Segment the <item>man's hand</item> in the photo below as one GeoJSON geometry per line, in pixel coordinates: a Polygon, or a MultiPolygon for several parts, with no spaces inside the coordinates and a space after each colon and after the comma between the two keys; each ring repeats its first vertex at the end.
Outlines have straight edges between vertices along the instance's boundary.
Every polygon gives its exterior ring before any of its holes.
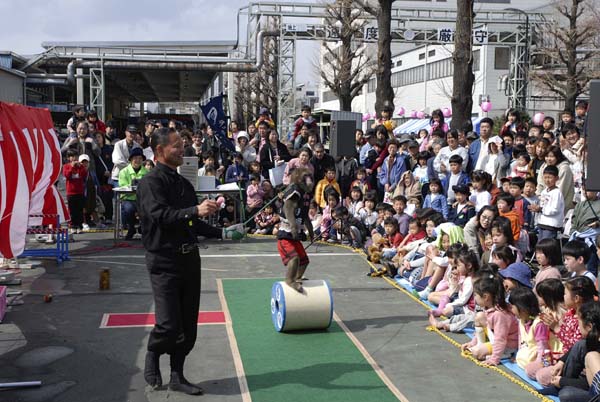
{"type": "Polygon", "coordinates": [[[205,199],[201,204],[197,205],[197,212],[199,217],[205,217],[214,214],[219,208],[218,204],[213,200],[205,199]]]}

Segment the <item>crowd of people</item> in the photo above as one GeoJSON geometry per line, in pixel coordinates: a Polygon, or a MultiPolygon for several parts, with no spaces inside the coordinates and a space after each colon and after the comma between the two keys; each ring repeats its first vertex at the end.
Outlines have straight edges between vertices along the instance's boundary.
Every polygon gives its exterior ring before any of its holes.
{"type": "MultiPolygon", "coordinates": [[[[303,107],[291,133],[284,140],[266,108],[262,108],[257,119],[246,124],[246,131],[239,122],[230,123],[227,141],[234,143],[236,151],[231,152],[209,126],[201,125],[194,131],[168,123],[178,130],[185,144],[184,155],[198,158],[199,175],[214,176],[216,183],[236,183],[245,189],[242,206],[227,197],[218,217],[222,226],[237,224],[235,210],[243,208],[251,234],[277,235],[282,203],[278,196],[289,183],[293,169],[306,168],[314,176],[314,194],[304,200],[305,212],[317,239],[363,249],[377,268],[369,276],[387,275],[408,282],[415,290],[415,296],[438,306],[429,312],[430,325],[449,331],[475,330],[473,341],[462,346],[490,366],[512,355],[529,376],[565,401],[581,401],[600,389],[600,307],[597,302],[598,244],[600,229],[600,200],[597,193],[584,190],[586,146],[583,133],[588,103],[579,101],[574,112],[563,110],[557,121],[548,115],[540,126],[522,120],[518,110],[507,110],[503,126],[494,128],[494,119],[482,118],[477,133],[469,121],[459,129],[450,129],[440,109],[431,113],[430,127],[415,133],[394,133],[390,110],[384,110],[370,129],[355,131],[356,154],[333,157],[327,151],[309,107],[303,107]],[[276,171],[283,172],[282,180],[275,183],[276,171]]],[[[129,125],[119,140],[110,124],[106,125],[93,113],[76,112],[68,124],[71,134],[61,148],[68,160],[64,167],[72,229],[78,231],[97,224],[111,224],[113,187],[135,185],[153,166],[153,156],[147,140],[161,122],[147,121],[143,131],[129,125]],[[99,215],[98,204],[102,202],[104,221],[99,215]]],[[[121,212],[129,240],[137,233],[135,194],[123,199],[121,212]]]]}

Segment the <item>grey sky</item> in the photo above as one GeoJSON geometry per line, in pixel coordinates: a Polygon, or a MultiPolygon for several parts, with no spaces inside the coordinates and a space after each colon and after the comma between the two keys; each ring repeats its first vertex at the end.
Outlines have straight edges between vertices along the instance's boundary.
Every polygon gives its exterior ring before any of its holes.
{"type": "MultiPolygon", "coordinates": [[[[236,40],[236,31],[237,9],[248,4],[247,0],[115,0],[104,0],[100,2],[76,0],[0,0],[0,15],[4,16],[0,29],[0,50],[10,50],[20,54],[32,54],[42,52],[41,43],[45,41],[85,41],[192,40],[236,40]]],[[[297,60],[298,82],[314,81],[313,55],[318,46],[304,42],[300,42],[297,51],[297,60]]]]}

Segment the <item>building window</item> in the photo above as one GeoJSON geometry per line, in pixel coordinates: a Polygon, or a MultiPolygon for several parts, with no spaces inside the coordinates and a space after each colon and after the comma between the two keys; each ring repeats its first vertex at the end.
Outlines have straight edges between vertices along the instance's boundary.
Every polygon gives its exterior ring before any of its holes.
{"type": "Polygon", "coordinates": [[[480,50],[477,50],[473,52],[473,71],[479,71],[480,69],[480,50]]]}
{"type": "Polygon", "coordinates": [[[435,56],[436,52],[435,50],[429,50],[428,55],[428,57],[432,57],[435,56]]]}
{"type": "Polygon", "coordinates": [[[421,53],[420,55],[419,53],[418,59],[421,60],[425,59],[425,53],[421,53]]]}
{"type": "Polygon", "coordinates": [[[494,50],[494,70],[508,70],[510,62],[510,48],[506,47],[496,47],[494,50]]]}
{"type": "Polygon", "coordinates": [[[402,66],[402,60],[398,60],[395,64],[396,67],[398,67],[402,66]]]}
{"type": "Polygon", "coordinates": [[[371,93],[375,92],[376,88],[376,78],[371,78],[368,83],[367,93],[371,93]]]}

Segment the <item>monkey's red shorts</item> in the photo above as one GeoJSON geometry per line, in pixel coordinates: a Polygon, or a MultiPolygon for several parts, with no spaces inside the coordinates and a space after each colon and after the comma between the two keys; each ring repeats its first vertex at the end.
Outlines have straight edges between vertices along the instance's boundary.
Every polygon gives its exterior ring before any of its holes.
{"type": "Polygon", "coordinates": [[[308,265],[309,261],[308,257],[304,248],[301,241],[298,240],[280,239],[279,238],[277,247],[281,257],[284,265],[287,265],[292,258],[297,257],[299,258],[299,266],[304,266],[308,265]]]}

